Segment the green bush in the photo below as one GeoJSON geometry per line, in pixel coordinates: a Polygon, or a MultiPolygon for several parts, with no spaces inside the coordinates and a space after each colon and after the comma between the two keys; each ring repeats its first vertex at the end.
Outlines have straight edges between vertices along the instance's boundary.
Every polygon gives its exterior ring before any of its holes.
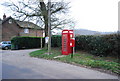
{"type": "Polygon", "coordinates": [[[61,35],[53,35],[51,38],[51,46],[54,47],[61,47],[62,46],[61,42],[62,40],[61,39],[61,35]]]}
{"type": "MultiPolygon", "coordinates": [[[[15,47],[17,46],[18,49],[27,48],[27,49],[30,48],[39,48],[41,45],[41,38],[39,37],[15,37],[11,39],[12,46],[15,47]]],[[[44,38],[42,38],[43,40],[43,47],[44,45],[44,38]]]]}
{"type": "MultiPolygon", "coordinates": [[[[110,35],[102,35],[98,36],[90,35],[82,35],[75,37],[75,46],[76,50],[81,50],[86,51],[94,55],[99,56],[109,56],[107,55],[117,57],[119,56],[118,53],[120,49],[120,48],[118,48],[120,45],[120,35],[118,34],[112,34],[110,35]]],[[[60,35],[53,35],[52,38],[52,42],[51,40],[52,44],[52,47],[60,47],[62,46],[61,42],[62,40],[60,35]]]]}
{"type": "Polygon", "coordinates": [[[86,35],[78,36],[76,38],[76,49],[87,51],[92,54],[99,56],[108,56],[108,55],[116,57],[115,56],[117,57],[118,55],[118,50],[120,50],[118,47],[119,45],[120,47],[119,40],[120,42],[120,38],[118,34],[111,34],[113,35],[108,35],[94,36],[84,36],[86,35]]]}
{"type": "Polygon", "coordinates": [[[119,47],[120,45],[120,34],[110,34],[112,35],[107,35],[103,36],[107,39],[105,39],[107,43],[109,43],[111,46],[108,51],[110,54],[110,55],[115,56],[119,56],[118,53],[120,49],[119,47]]]}

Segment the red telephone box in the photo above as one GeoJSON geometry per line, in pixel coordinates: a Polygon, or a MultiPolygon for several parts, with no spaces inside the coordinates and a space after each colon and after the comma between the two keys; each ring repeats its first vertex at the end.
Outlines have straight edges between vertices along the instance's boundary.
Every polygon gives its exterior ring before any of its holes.
{"type": "Polygon", "coordinates": [[[62,33],[62,54],[64,55],[68,55],[73,52],[72,46],[73,48],[75,45],[74,34],[73,30],[63,30],[62,33]]]}

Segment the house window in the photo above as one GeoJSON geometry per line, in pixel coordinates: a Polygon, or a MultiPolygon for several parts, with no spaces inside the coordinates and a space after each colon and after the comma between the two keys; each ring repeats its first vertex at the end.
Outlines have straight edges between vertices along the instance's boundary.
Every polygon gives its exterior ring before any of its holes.
{"type": "Polygon", "coordinates": [[[13,23],[12,22],[12,19],[9,19],[9,24],[13,23]]]}
{"type": "Polygon", "coordinates": [[[29,29],[27,28],[25,28],[24,31],[24,33],[29,33],[29,29]]]}
{"type": "Polygon", "coordinates": [[[30,27],[30,24],[28,24],[28,27],[30,27]]]}

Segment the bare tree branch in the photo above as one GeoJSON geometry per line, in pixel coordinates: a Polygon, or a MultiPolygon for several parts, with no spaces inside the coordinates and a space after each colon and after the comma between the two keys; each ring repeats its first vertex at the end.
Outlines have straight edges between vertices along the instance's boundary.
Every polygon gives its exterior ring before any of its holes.
{"type": "MultiPolygon", "coordinates": [[[[31,0],[25,1],[27,0],[21,0],[21,1],[19,0],[17,3],[17,4],[11,1],[9,2],[3,3],[3,5],[10,8],[14,13],[13,15],[17,18],[21,20],[21,19],[24,20],[28,19],[28,18],[32,21],[36,21],[37,25],[39,23],[42,23],[41,26],[44,26],[46,36],[48,32],[48,3],[43,2],[45,1],[40,2],[40,0],[34,0],[36,1],[31,0]]],[[[55,29],[56,28],[61,29],[66,25],[69,23],[72,23],[69,20],[65,19],[61,19],[58,15],[61,13],[68,13],[68,11],[70,7],[69,8],[69,3],[66,3],[63,1],[59,2],[52,2],[51,5],[51,26],[52,24],[51,30],[55,29]]]]}

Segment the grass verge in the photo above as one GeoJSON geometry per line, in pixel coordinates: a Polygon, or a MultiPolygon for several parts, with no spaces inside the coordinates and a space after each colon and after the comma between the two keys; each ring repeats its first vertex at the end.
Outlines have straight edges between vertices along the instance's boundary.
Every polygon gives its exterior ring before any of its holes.
{"type": "Polygon", "coordinates": [[[108,70],[112,71],[114,73],[118,74],[120,73],[119,71],[120,67],[119,69],[120,64],[118,63],[116,59],[111,59],[113,60],[103,57],[97,57],[93,55],[83,52],[78,52],[75,54],[74,55],[73,59],[72,57],[71,59],[71,55],[68,55],[63,57],[57,58],[53,58],[56,56],[62,55],[61,54],[61,52],[59,48],[52,48],[52,54],[49,55],[45,53],[48,51],[45,49],[35,51],[30,53],[31,58],[32,57],[43,58],[47,59],[56,60],[69,63],[74,64],[78,64],[93,67],[91,68],[96,68],[108,70]]]}

